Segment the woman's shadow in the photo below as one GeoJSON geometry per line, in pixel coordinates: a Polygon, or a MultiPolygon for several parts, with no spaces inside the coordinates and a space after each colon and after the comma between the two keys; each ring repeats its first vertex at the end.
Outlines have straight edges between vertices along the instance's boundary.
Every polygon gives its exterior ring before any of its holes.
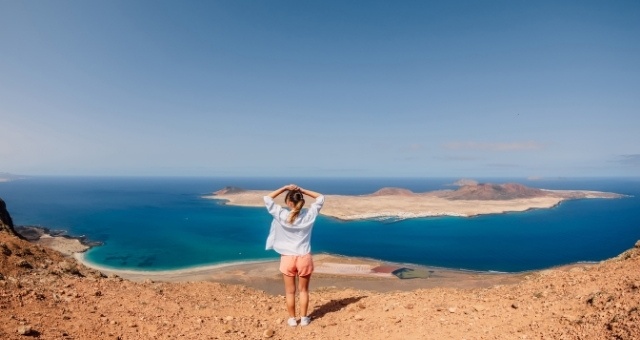
{"type": "Polygon", "coordinates": [[[336,300],[332,300],[320,306],[316,307],[313,311],[309,316],[312,319],[319,319],[326,315],[326,314],[336,312],[344,308],[353,303],[357,302],[367,296],[358,296],[356,297],[352,297],[336,300]]]}

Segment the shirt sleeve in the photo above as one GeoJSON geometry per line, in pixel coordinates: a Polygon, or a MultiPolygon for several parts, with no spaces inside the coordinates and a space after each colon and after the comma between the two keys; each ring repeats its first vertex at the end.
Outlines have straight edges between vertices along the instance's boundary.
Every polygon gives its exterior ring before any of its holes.
{"type": "Polygon", "coordinates": [[[325,201],[325,199],[323,195],[321,195],[316,198],[314,203],[310,206],[309,211],[313,216],[317,216],[323,205],[325,201]]]}
{"type": "Polygon", "coordinates": [[[272,198],[268,196],[264,196],[263,198],[265,203],[266,208],[271,215],[275,218],[278,218],[282,208],[280,205],[276,204],[272,198]]]}

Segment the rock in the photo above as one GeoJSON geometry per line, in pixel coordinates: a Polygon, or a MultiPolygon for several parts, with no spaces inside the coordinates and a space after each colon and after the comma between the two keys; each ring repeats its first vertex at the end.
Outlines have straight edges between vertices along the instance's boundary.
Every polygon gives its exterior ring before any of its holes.
{"type": "Polygon", "coordinates": [[[20,234],[15,231],[12,219],[6,207],[6,203],[0,197],[0,232],[5,232],[20,239],[25,240],[25,238],[20,234]]]}
{"type": "Polygon", "coordinates": [[[76,266],[66,261],[62,261],[57,265],[60,271],[64,273],[66,273],[80,276],[81,274],[76,266]]]}
{"type": "Polygon", "coordinates": [[[635,243],[634,247],[635,245],[635,248],[640,248],[640,240],[639,240],[635,243]]]}
{"type": "Polygon", "coordinates": [[[275,333],[276,332],[272,329],[268,329],[263,332],[263,337],[268,338],[273,337],[275,333]]]}
{"type": "Polygon", "coordinates": [[[33,267],[30,263],[23,259],[21,259],[21,260],[17,262],[17,266],[23,268],[29,269],[33,269],[33,267]]]}
{"type": "Polygon", "coordinates": [[[0,243],[0,251],[3,255],[8,256],[9,256],[13,253],[12,252],[9,248],[5,243],[0,243]]]}
{"type": "Polygon", "coordinates": [[[512,303],[511,306],[513,309],[518,309],[519,307],[517,303],[512,303]]]}
{"type": "Polygon", "coordinates": [[[457,310],[457,308],[455,307],[452,307],[448,308],[448,311],[451,313],[455,313],[457,310]]]}
{"type": "Polygon", "coordinates": [[[17,330],[18,334],[23,335],[31,335],[33,332],[33,330],[30,325],[20,325],[17,330]]]}
{"type": "Polygon", "coordinates": [[[358,314],[357,313],[354,317],[354,318],[356,321],[360,321],[364,320],[364,317],[362,315],[358,314]]]}

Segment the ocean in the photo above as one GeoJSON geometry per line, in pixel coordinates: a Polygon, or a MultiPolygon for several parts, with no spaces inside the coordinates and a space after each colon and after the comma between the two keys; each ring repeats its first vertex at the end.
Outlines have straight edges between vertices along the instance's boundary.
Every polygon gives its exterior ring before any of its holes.
{"type": "MultiPolygon", "coordinates": [[[[303,178],[293,179],[271,178],[248,178],[29,177],[0,184],[0,197],[4,199],[16,225],[34,225],[56,230],[65,230],[69,235],[86,237],[104,244],[87,251],[86,259],[98,265],[120,269],[147,270],[181,269],[206,265],[277,258],[277,253],[263,250],[271,219],[264,208],[233,207],[202,197],[226,186],[235,186],[248,189],[273,189],[292,182],[326,194],[366,194],[388,186],[408,188],[416,192],[456,188],[452,185],[458,178],[303,178]]],[[[392,221],[342,221],[322,216],[317,220],[312,237],[312,252],[371,258],[390,262],[479,271],[519,272],[584,261],[599,261],[612,257],[633,246],[640,237],[640,178],[594,178],[535,180],[516,178],[479,178],[481,182],[502,183],[515,182],[536,188],[609,191],[631,196],[623,199],[589,199],[566,201],[554,208],[467,218],[459,217],[437,217],[392,221]]]]}

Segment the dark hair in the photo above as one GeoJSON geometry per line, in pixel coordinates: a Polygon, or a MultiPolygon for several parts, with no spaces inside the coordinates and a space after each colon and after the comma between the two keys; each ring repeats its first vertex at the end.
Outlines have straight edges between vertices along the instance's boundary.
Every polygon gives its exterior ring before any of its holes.
{"type": "Polygon", "coordinates": [[[305,203],[304,196],[300,190],[291,190],[287,192],[285,198],[285,202],[293,202],[294,206],[287,220],[288,223],[293,223],[298,216],[301,210],[305,203]]]}

